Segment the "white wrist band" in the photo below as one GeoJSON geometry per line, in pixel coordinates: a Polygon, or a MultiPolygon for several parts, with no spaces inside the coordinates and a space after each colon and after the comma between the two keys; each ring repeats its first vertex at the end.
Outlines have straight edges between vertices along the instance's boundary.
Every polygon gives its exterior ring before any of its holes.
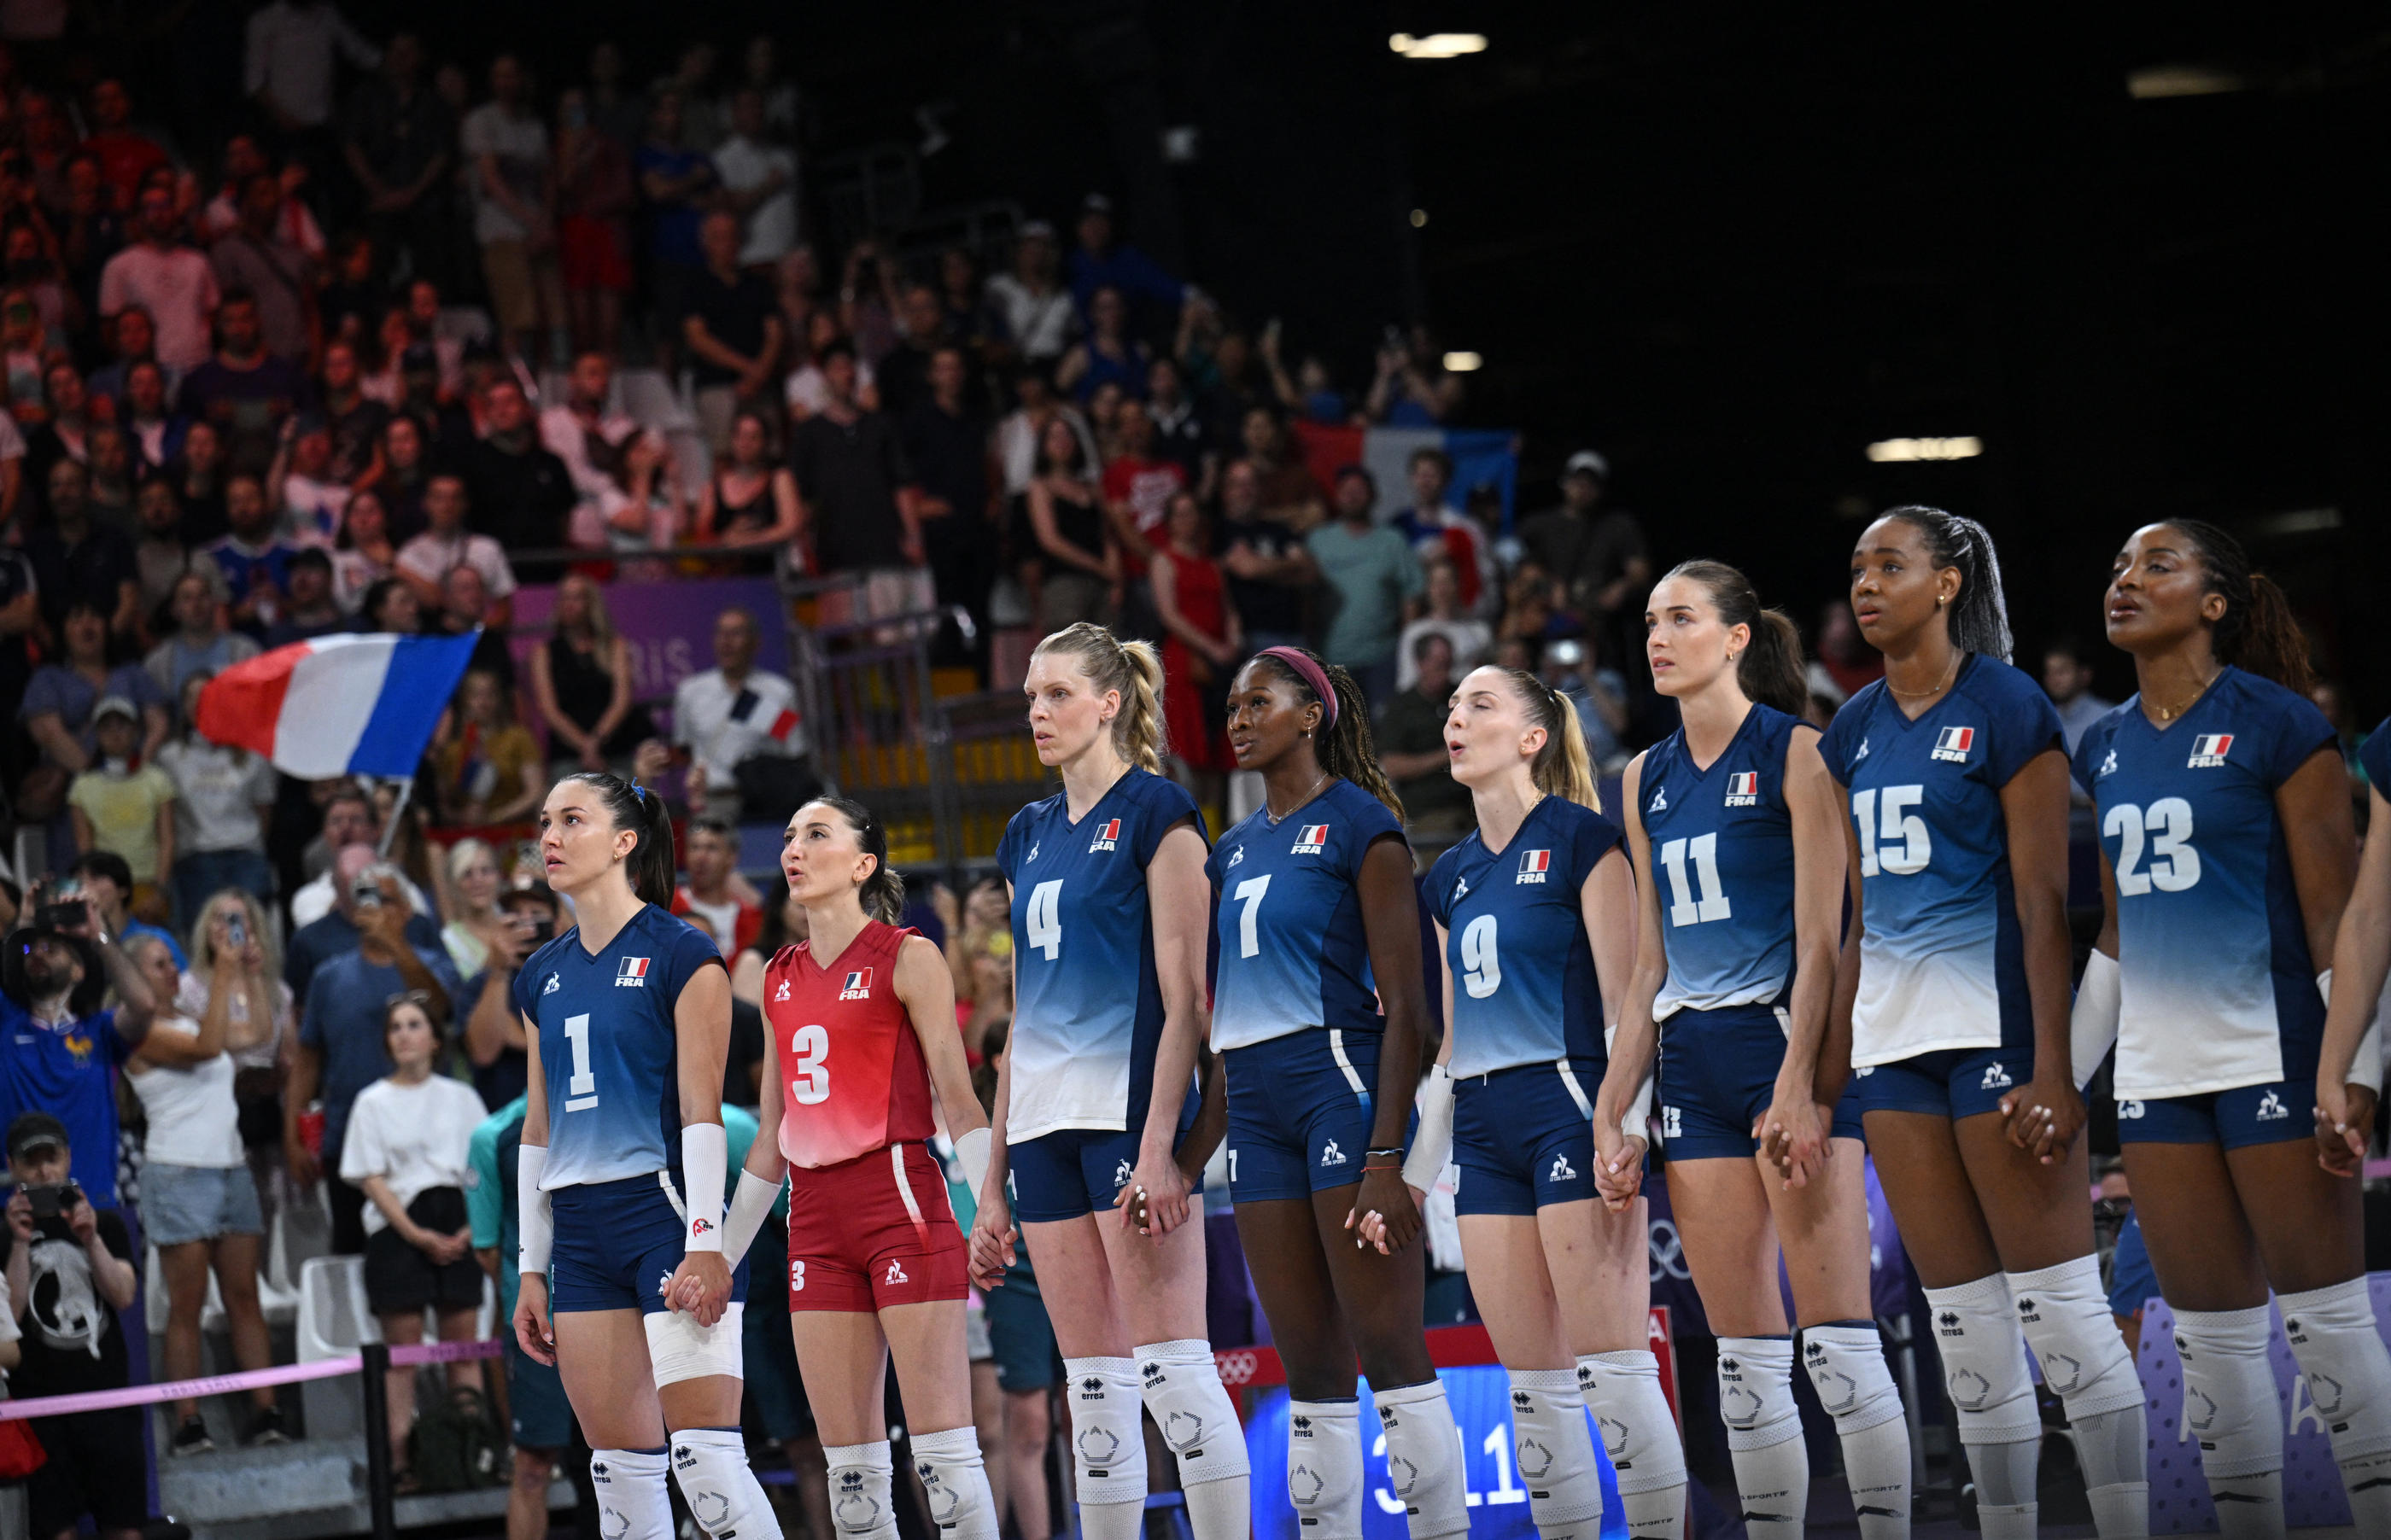
{"type": "Polygon", "coordinates": [[[522,1144],[518,1150],[519,1272],[522,1276],[545,1277],[549,1267],[552,1243],[551,1198],[541,1187],[548,1152],[546,1146],[522,1144]]]}
{"type": "Polygon", "coordinates": [[[992,1136],[989,1128],[981,1127],[967,1131],[953,1140],[955,1154],[968,1187],[976,1200],[983,1188],[990,1161],[992,1136]]]}
{"type": "Polygon", "coordinates": [[[2123,979],[2118,960],[2095,947],[2088,957],[2074,1000],[2071,1014],[2071,1056],[2074,1083],[2079,1090],[2087,1084],[2118,1040],[2123,979]]]}
{"type": "Polygon", "coordinates": [[[724,1189],[728,1172],[727,1135],[721,1123],[698,1122],[682,1127],[681,1148],[685,1207],[684,1252],[723,1251],[724,1189]]]}
{"type": "Polygon", "coordinates": [[[1421,1088],[1418,1126],[1402,1168],[1403,1182],[1420,1192],[1431,1191],[1450,1158],[1454,1115],[1454,1085],[1446,1066],[1432,1066],[1421,1088]]]}
{"type": "Polygon", "coordinates": [[[782,1190],[782,1183],[763,1179],[752,1172],[742,1169],[738,1187],[723,1227],[722,1251],[726,1262],[735,1269],[748,1251],[782,1190]]]}

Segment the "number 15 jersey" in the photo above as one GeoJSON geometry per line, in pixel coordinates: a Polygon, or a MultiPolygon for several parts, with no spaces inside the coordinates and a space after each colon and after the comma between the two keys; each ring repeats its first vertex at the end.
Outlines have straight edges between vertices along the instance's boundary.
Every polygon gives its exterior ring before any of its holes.
{"type": "Polygon", "coordinates": [[[2031,760],[2062,742],[2057,711],[2035,681],[2006,662],[1972,653],[1960,664],[1948,693],[1912,721],[1880,680],[1860,690],[1837,712],[1819,747],[1829,773],[1846,788],[1860,854],[1863,942],[1854,1020],[1853,1065],[1862,1069],[1950,1048],[2031,1047],[2034,1036],[2000,791],[2031,760]]]}

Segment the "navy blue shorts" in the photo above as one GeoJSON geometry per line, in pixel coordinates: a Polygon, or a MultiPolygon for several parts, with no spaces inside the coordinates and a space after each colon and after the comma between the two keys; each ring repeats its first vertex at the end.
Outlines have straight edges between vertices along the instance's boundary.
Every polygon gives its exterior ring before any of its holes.
{"type": "Polygon", "coordinates": [[[1227,1051],[1228,1159],[1232,1202],[1307,1200],[1314,1192],[1359,1183],[1373,1128],[1381,1037],[1376,1033],[1310,1027],[1281,1037],[1227,1051]]]}
{"type": "Polygon", "coordinates": [[[556,1367],[540,1363],[525,1354],[510,1331],[504,1347],[508,1398],[513,1444],[529,1449],[560,1450],[571,1444],[575,1418],[556,1367]]]}
{"type": "MultiPolygon", "coordinates": [[[[1143,1126],[1126,1130],[1058,1130],[1023,1142],[1007,1144],[1013,1184],[1014,1216],[1016,1223],[1056,1223],[1114,1209],[1120,1191],[1133,1175],[1143,1135],[1143,1126]]],[[[1200,1097],[1191,1092],[1182,1110],[1177,1136],[1183,1139],[1200,1106],[1200,1097]]],[[[1200,1176],[1191,1195],[1201,1195],[1200,1176]]]]}
{"type": "MultiPolygon", "coordinates": [[[[685,1256],[683,1219],[663,1172],[601,1184],[566,1186],[552,1190],[553,1313],[635,1308],[644,1315],[665,1311],[662,1290],[685,1256]]],[[[732,1302],[745,1302],[749,1268],[744,1258],[733,1275],[732,1302]]]]}
{"type": "Polygon", "coordinates": [[[1894,1062],[1855,1070],[1852,1084],[1863,1111],[1926,1112],[1957,1120],[1985,1113],[1997,1113],[2002,1096],[2031,1082],[2034,1072],[2034,1049],[2030,1046],[1939,1050],[1894,1062]]]}
{"type": "MultiPolygon", "coordinates": [[[[1760,1148],[1750,1130],[1772,1103],[1788,1038],[1783,1019],[1775,1007],[1754,1004],[1711,1010],[1680,1009],[1662,1025],[1656,1092],[1661,1153],[1667,1161],[1752,1157],[1760,1148]]],[[[1829,1136],[1863,1138],[1856,1079],[1835,1108],[1829,1136]]]]}
{"type": "Polygon", "coordinates": [[[2119,1098],[2118,1106],[2120,1143],[2213,1144],[2228,1149],[2308,1139],[2314,1135],[2314,1075],[2303,1083],[2307,1089],[2294,1092],[2293,1081],[2270,1083],[2188,1097],[2147,1099],[2119,1098]]]}
{"type": "Polygon", "coordinates": [[[1453,1159],[1460,1168],[1456,1198],[1457,1214],[1533,1215],[1543,1206],[1595,1199],[1591,1086],[1599,1086],[1605,1069],[1601,1061],[1583,1059],[1516,1066],[1455,1081],[1453,1159]]]}

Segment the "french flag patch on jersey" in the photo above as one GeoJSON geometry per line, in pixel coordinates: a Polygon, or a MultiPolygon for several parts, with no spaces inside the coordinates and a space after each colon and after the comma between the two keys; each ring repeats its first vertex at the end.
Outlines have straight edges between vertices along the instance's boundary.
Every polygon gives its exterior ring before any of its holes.
{"type": "Polygon", "coordinates": [[[644,987],[644,981],[650,969],[651,959],[643,956],[623,958],[615,982],[617,987],[644,987]]]}
{"type": "Polygon", "coordinates": [[[848,972],[838,997],[842,1001],[869,999],[873,970],[868,967],[848,972]]]}
{"type": "Polygon", "coordinates": [[[1550,851],[1546,849],[1533,849],[1525,852],[1514,884],[1543,885],[1550,867],[1550,851]]]}
{"type": "Polygon", "coordinates": [[[1932,761],[1965,764],[1972,746],[1974,728],[1966,726],[1943,727],[1939,731],[1936,745],[1930,756],[1932,761]]]}
{"type": "Polygon", "coordinates": [[[1096,830],[1089,849],[1090,853],[1114,850],[1120,832],[1121,820],[1114,817],[1096,830]]]}
{"type": "Polygon", "coordinates": [[[1322,853],[1327,840],[1330,826],[1326,824],[1302,826],[1290,853],[1322,853]]]}
{"type": "Polygon", "coordinates": [[[2227,764],[2233,738],[2231,734],[2195,735],[2188,764],[2191,768],[2219,767],[2227,764]]]}
{"type": "Polygon", "coordinates": [[[1728,777],[1725,798],[1725,805],[1730,807],[1755,806],[1758,802],[1758,776],[1756,772],[1733,773],[1728,777]]]}

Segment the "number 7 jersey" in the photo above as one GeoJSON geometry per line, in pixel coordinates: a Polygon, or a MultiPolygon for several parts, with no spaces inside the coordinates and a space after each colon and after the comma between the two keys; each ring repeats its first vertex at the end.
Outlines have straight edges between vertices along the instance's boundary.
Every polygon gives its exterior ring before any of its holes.
{"type": "Polygon", "coordinates": [[[2324,1016],[2275,794],[2315,753],[2335,745],[2334,730],[2311,702],[2281,686],[2229,665],[2193,706],[2162,730],[2151,723],[2135,698],[2087,729],[2077,748],[2076,775],[2093,791],[2116,892],[2121,995],[2115,1086],[2121,1100],[2185,1097],[2285,1080],[2313,1080],[2324,1016]]]}
{"type": "Polygon", "coordinates": [[[2000,790],[2033,759],[2062,743],[2057,711],[2034,680],[2004,661],[1972,653],[1962,662],[1948,692],[1913,721],[1902,711],[1881,679],[1863,688],[1840,710],[1819,744],[1829,773],[1845,788],[1859,850],[1864,934],[1854,1017],[1853,1065],[1861,1069],[1945,1049],[2031,1046],[2034,1034],[2000,790]]]}

